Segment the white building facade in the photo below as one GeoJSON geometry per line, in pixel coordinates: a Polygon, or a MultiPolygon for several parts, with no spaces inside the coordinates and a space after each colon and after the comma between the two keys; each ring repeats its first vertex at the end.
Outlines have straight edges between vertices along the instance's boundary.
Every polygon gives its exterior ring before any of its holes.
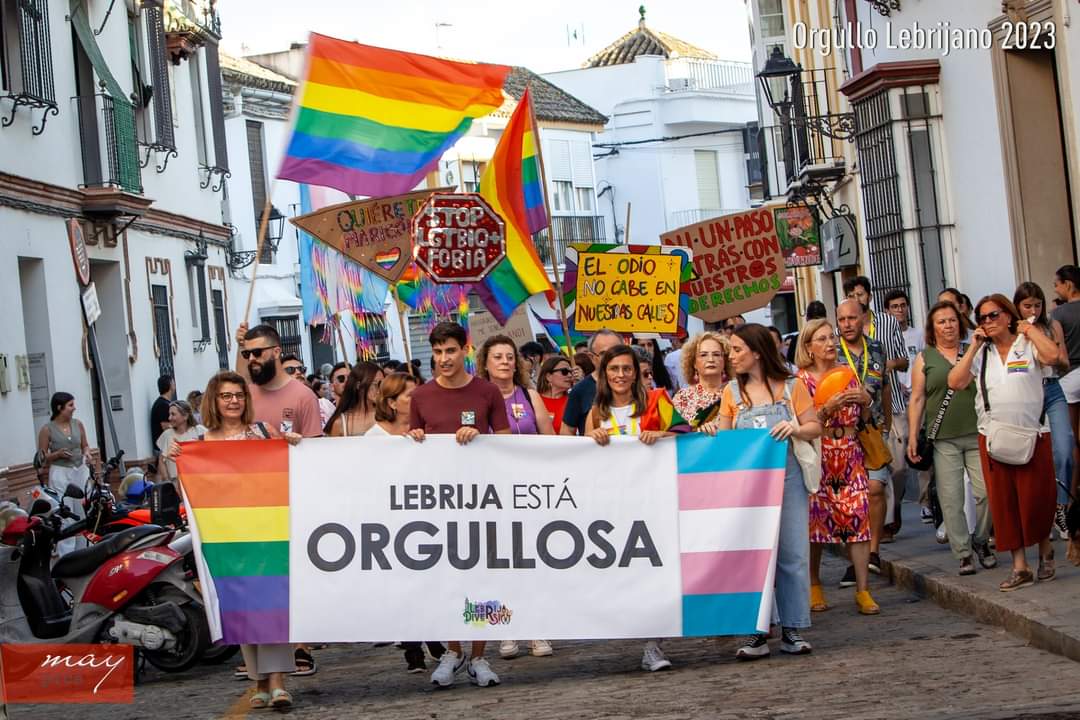
{"type": "Polygon", "coordinates": [[[159,375],[174,374],[179,397],[204,386],[211,375],[229,362],[231,328],[226,310],[234,290],[228,269],[232,253],[222,205],[222,176],[228,171],[217,52],[220,30],[211,4],[202,3],[85,1],[71,5],[53,0],[0,3],[0,207],[0,300],[7,317],[0,327],[0,424],[6,441],[0,451],[0,487],[12,488],[34,478],[31,466],[38,428],[49,419],[49,397],[58,390],[73,394],[92,446],[111,455],[121,447],[129,461],[152,456],[149,411],[159,375]],[[71,220],[83,233],[101,313],[95,325],[104,384],[95,377],[68,237],[71,220]],[[111,411],[118,441],[108,439],[106,414],[111,411]]]}

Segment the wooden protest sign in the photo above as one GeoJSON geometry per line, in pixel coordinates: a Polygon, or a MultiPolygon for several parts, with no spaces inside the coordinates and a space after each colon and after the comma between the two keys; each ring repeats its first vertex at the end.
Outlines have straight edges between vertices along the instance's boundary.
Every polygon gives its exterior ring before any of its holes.
{"type": "Polygon", "coordinates": [[[779,290],[785,278],[786,272],[771,207],[718,217],[671,231],[660,236],[662,244],[693,249],[693,263],[697,278],[684,282],[682,291],[689,296],[689,313],[707,322],[717,322],[767,305],[779,290]]]}
{"type": "Polygon", "coordinates": [[[505,335],[511,338],[519,349],[522,344],[535,340],[531,325],[526,312],[527,304],[521,303],[515,310],[508,319],[506,325],[501,325],[491,313],[485,310],[470,311],[468,319],[468,329],[472,344],[475,348],[479,348],[488,338],[498,335],[505,335]]]}
{"type": "Polygon", "coordinates": [[[291,219],[293,224],[380,276],[393,283],[402,276],[413,256],[410,224],[413,216],[427,198],[438,190],[424,190],[397,196],[346,202],[334,205],[291,219]]]}
{"type": "Polygon", "coordinates": [[[566,297],[573,300],[574,329],[578,332],[590,332],[605,328],[619,332],[646,336],[650,335],[677,336],[685,334],[688,305],[681,289],[692,273],[691,261],[692,253],[684,248],[636,245],[571,244],[566,252],[566,297]]]}

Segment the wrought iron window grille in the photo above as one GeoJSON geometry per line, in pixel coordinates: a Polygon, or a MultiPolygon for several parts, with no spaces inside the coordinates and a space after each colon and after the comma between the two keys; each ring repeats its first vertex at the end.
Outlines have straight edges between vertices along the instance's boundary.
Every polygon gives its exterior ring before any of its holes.
{"type": "Polygon", "coordinates": [[[901,7],[900,0],[867,0],[874,9],[882,15],[888,17],[892,11],[900,11],[901,7]]]}
{"type": "Polygon", "coordinates": [[[40,109],[44,111],[39,125],[32,125],[32,135],[37,136],[43,133],[49,116],[59,114],[55,94],[47,0],[20,0],[16,3],[19,46],[19,69],[21,84],[19,92],[12,91],[0,98],[9,100],[13,103],[9,116],[0,119],[0,127],[12,126],[17,110],[22,106],[30,110],[40,109]]]}

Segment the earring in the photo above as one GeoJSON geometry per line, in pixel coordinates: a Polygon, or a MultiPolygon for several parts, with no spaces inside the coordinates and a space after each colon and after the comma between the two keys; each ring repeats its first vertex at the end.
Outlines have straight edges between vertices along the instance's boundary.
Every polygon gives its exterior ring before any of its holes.
{"type": "Polygon", "coordinates": [[[809,359],[812,360],[814,359],[814,355],[811,351],[809,354],[809,359]]]}

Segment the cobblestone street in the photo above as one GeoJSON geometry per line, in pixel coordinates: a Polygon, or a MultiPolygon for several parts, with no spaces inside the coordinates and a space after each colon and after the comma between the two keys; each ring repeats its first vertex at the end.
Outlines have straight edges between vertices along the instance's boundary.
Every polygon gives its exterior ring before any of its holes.
{"type": "MultiPolygon", "coordinates": [[[[826,578],[832,610],[814,617],[815,627],[805,635],[816,647],[812,656],[782,656],[776,641],[771,659],[748,663],[734,661],[732,640],[680,639],[664,643],[674,670],[652,674],[639,670],[640,641],[555,642],[556,656],[540,659],[524,656],[508,662],[497,658],[497,648],[489,646],[488,654],[504,684],[486,690],[470,686],[463,674],[454,689],[434,691],[426,675],[408,675],[399,649],[366,645],[334,646],[316,652],[320,670],[314,677],[290,679],[296,705],[289,714],[297,718],[348,719],[541,718],[860,718],[1080,718],[1080,673],[1074,661],[1029,647],[1005,631],[944,610],[875,578],[874,594],[883,608],[880,617],[859,617],[848,591],[834,587],[843,569],[835,559],[827,559],[826,578]]],[[[224,666],[202,666],[181,675],[167,676],[150,669],[137,689],[133,706],[10,707],[13,720],[187,718],[243,717],[247,715],[246,684],[232,679],[232,661],[224,666]]]]}

